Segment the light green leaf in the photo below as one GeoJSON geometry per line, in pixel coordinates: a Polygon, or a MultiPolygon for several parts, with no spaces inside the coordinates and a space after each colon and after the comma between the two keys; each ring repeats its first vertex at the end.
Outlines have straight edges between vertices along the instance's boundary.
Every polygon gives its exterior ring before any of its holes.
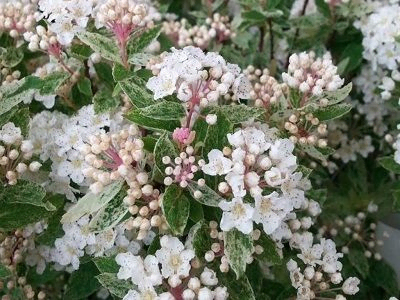
{"type": "Polygon", "coordinates": [[[132,55],[131,55],[128,62],[133,65],[138,66],[146,66],[149,61],[154,55],[147,53],[136,53],[132,55]]]}
{"type": "Polygon", "coordinates": [[[0,86],[0,115],[1,115],[7,112],[15,106],[24,101],[28,101],[32,99],[35,90],[39,89],[43,86],[43,82],[41,81],[39,77],[32,76],[28,76],[14,83],[8,85],[4,85],[0,86]]]}
{"type": "Polygon", "coordinates": [[[218,207],[220,201],[225,200],[212,189],[206,185],[201,186],[196,183],[198,182],[192,181],[188,183],[188,189],[193,198],[197,201],[207,206],[218,207]],[[200,191],[203,195],[199,198],[194,198],[194,194],[196,190],[200,191]]]}
{"type": "Polygon", "coordinates": [[[329,100],[329,105],[332,105],[340,102],[346,99],[346,98],[350,93],[352,89],[352,84],[351,82],[347,84],[347,85],[340,89],[336,91],[332,92],[325,92],[323,98],[325,98],[329,100]]]}
{"type": "Polygon", "coordinates": [[[91,47],[94,51],[98,53],[103,57],[114,62],[118,62],[121,63],[121,59],[119,54],[119,50],[115,42],[115,41],[100,34],[84,31],[77,34],[78,38],[84,43],[91,47]]]}
{"type": "Polygon", "coordinates": [[[251,236],[243,233],[236,229],[233,229],[228,232],[224,232],[224,237],[225,253],[229,261],[230,266],[235,273],[237,279],[243,276],[246,270],[246,262],[248,258],[252,255],[253,245],[253,240],[251,236]]]}
{"type": "Polygon", "coordinates": [[[27,204],[42,207],[49,211],[53,211],[56,210],[55,206],[49,202],[43,202],[44,197],[46,196],[46,192],[44,188],[32,182],[21,180],[19,180],[16,185],[0,186],[0,203],[5,204],[27,204]]]}
{"type": "Polygon", "coordinates": [[[387,156],[385,157],[381,157],[377,159],[379,164],[387,170],[396,174],[400,174],[400,164],[399,164],[394,160],[393,156],[387,156]]]}
{"type": "Polygon", "coordinates": [[[51,95],[56,94],[57,91],[60,86],[65,83],[65,82],[70,76],[69,72],[59,71],[58,72],[54,72],[42,79],[43,83],[43,84],[40,90],[40,94],[43,95],[51,95]]]}
{"type": "Polygon", "coordinates": [[[154,155],[155,161],[155,165],[153,177],[156,177],[158,180],[157,175],[162,176],[162,180],[165,176],[163,175],[166,167],[162,162],[162,158],[165,156],[169,156],[173,159],[178,156],[178,152],[174,144],[169,138],[168,132],[164,132],[159,138],[155,145],[153,153],[154,155]]]}
{"type": "Polygon", "coordinates": [[[134,107],[141,108],[149,106],[156,103],[153,98],[152,94],[145,88],[146,82],[138,77],[135,78],[119,82],[119,84],[122,89],[129,98],[134,107]]]}
{"type": "Polygon", "coordinates": [[[126,190],[122,188],[117,195],[98,211],[89,224],[89,228],[92,232],[96,232],[96,233],[100,232],[105,231],[116,226],[121,221],[128,211],[128,207],[123,203],[123,199],[127,194],[126,190]]]}
{"type": "Polygon", "coordinates": [[[299,148],[301,148],[301,150],[305,152],[310,156],[316,159],[323,161],[325,161],[329,155],[333,154],[336,151],[333,149],[328,147],[322,148],[315,147],[311,145],[303,145],[299,148]]]}
{"type": "Polygon", "coordinates": [[[188,199],[184,195],[182,189],[174,185],[170,185],[165,191],[161,205],[163,213],[170,228],[174,235],[182,235],[186,226],[188,220],[190,209],[190,204],[188,199]]]}
{"type": "Polygon", "coordinates": [[[133,72],[132,72],[124,67],[124,66],[118,63],[115,63],[112,70],[112,74],[116,82],[128,79],[133,76],[134,76],[133,72]]]}
{"type": "Polygon", "coordinates": [[[252,118],[256,119],[257,118],[266,112],[265,109],[261,108],[252,107],[245,105],[242,104],[238,105],[225,105],[220,107],[220,111],[224,114],[227,119],[234,124],[245,122],[252,118]]]}
{"type": "Polygon", "coordinates": [[[8,68],[12,68],[16,66],[22,61],[24,57],[24,53],[22,48],[21,47],[17,48],[13,47],[8,48],[4,48],[0,47],[0,64],[4,67],[8,68]]]}
{"type": "Polygon", "coordinates": [[[156,119],[148,116],[142,113],[143,112],[139,109],[133,109],[125,115],[126,118],[132,122],[142,127],[152,130],[166,130],[170,132],[174,131],[174,129],[175,129],[181,125],[179,120],[170,120],[156,119]]]}
{"type": "Polygon", "coordinates": [[[92,92],[91,82],[89,78],[85,77],[81,77],[77,83],[78,90],[83,94],[87,96],[92,97],[93,93],[92,92]]]}
{"type": "Polygon", "coordinates": [[[93,52],[93,50],[88,46],[84,44],[72,44],[68,49],[71,56],[76,58],[82,60],[88,59],[93,52]]]}
{"type": "Polygon", "coordinates": [[[313,115],[319,119],[321,121],[323,121],[335,119],[339,118],[348,113],[352,108],[352,104],[342,103],[325,107],[321,107],[316,110],[312,111],[313,115]]]}
{"type": "Polygon", "coordinates": [[[101,193],[97,195],[90,192],[80,199],[69,211],[65,213],[61,220],[61,223],[71,223],[77,220],[86,214],[90,214],[96,212],[103,207],[109,202],[118,194],[121,189],[123,184],[122,180],[118,181],[115,181],[104,188],[104,189],[101,193]]]}
{"type": "Polygon", "coordinates": [[[102,286],[106,288],[112,294],[120,298],[124,298],[124,297],[128,292],[130,290],[134,290],[135,286],[130,282],[126,280],[122,280],[118,279],[116,274],[110,273],[103,273],[96,276],[96,277],[102,286]]]}
{"type": "Polygon", "coordinates": [[[30,115],[29,108],[30,107],[23,107],[15,112],[10,119],[10,122],[14,122],[15,126],[20,128],[22,136],[27,137],[29,132],[30,115]]]}

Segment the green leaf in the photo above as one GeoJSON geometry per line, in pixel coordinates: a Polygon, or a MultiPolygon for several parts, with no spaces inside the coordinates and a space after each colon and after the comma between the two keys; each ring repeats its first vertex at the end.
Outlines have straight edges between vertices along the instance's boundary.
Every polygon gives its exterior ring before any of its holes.
{"type": "Polygon", "coordinates": [[[184,195],[182,189],[175,185],[170,185],[165,191],[161,205],[163,213],[170,228],[174,235],[182,235],[186,226],[188,220],[190,209],[190,203],[188,199],[184,195]]]}
{"type": "Polygon", "coordinates": [[[152,94],[145,88],[146,82],[138,77],[135,78],[119,82],[119,84],[122,89],[129,98],[133,106],[139,108],[143,108],[156,103],[153,99],[152,94]]]}
{"type": "Polygon", "coordinates": [[[90,214],[95,212],[102,208],[116,196],[122,188],[123,182],[122,180],[118,181],[115,181],[104,188],[104,189],[101,193],[97,195],[90,192],[80,199],[78,201],[69,211],[64,214],[61,220],[61,223],[71,223],[77,220],[86,214],[90,214]]]}
{"type": "Polygon", "coordinates": [[[226,287],[228,291],[229,295],[229,300],[256,300],[253,289],[252,288],[247,277],[244,275],[239,279],[236,277],[234,272],[230,270],[228,273],[224,273],[218,272],[217,278],[219,279],[220,284],[226,287]]]}
{"type": "Polygon", "coordinates": [[[78,90],[83,94],[87,96],[92,97],[93,95],[91,84],[91,80],[89,78],[85,77],[80,77],[79,81],[77,83],[78,90]]]}
{"type": "Polygon", "coordinates": [[[10,270],[5,266],[2,264],[0,264],[0,279],[4,279],[10,277],[12,274],[10,270]]]}
{"type": "Polygon", "coordinates": [[[77,34],[78,38],[84,43],[91,47],[94,51],[98,53],[103,57],[114,62],[118,62],[121,63],[121,59],[119,54],[119,50],[114,40],[108,38],[101,34],[84,31],[77,34]]]}
{"type": "Polygon", "coordinates": [[[146,31],[141,33],[138,37],[133,36],[130,41],[128,49],[129,49],[129,60],[131,60],[131,57],[136,53],[142,52],[150,45],[153,40],[157,39],[161,31],[161,25],[158,25],[146,31]]]}
{"type": "Polygon", "coordinates": [[[69,53],[71,56],[81,60],[88,59],[93,52],[89,46],[82,44],[74,44],[69,47],[69,53]]]}
{"type": "Polygon", "coordinates": [[[332,92],[325,92],[323,96],[323,98],[325,98],[329,100],[329,105],[332,105],[340,102],[346,99],[346,98],[350,93],[352,89],[352,84],[351,82],[339,90],[332,92]]]}
{"type": "Polygon", "coordinates": [[[361,65],[363,58],[363,48],[362,44],[357,42],[353,42],[348,44],[341,54],[341,59],[342,61],[347,59],[348,63],[344,71],[348,72],[352,71],[356,69],[361,65]]]}
{"type": "Polygon", "coordinates": [[[319,203],[321,207],[323,206],[327,199],[328,191],[327,189],[312,189],[308,191],[307,192],[307,196],[313,200],[319,203]]]}
{"type": "Polygon", "coordinates": [[[224,247],[225,253],[229,261],[230,266],[235,273],[237,279],[243,276],[246,270],[246,262],[248,258],[252,255],[253,245],[253,240],[251,236],[244,234],[237,229],[233,229],[228,232],[224,232],[224,247]]]}
{"type": "Polygon", "coordinates": [[[149,61],[155,55],[148,53],[135,53],[130,57],[128,62],[133,65],[140,66],[146,66],[149,61]]]}
{"type": "Polygon", "coordinates": [[[4,114],[10,110],[15,106],[24,101],[30,101],[34,94],[35,90],[39,89],[43,86],[43,82],[41,81],[39,77],[33,76],[28,76],[14,83],[0,86],[0,115],[4,114]]]}
{"type": "Polygon", "coordinates": [[[100,283],[98,281],[95,276],[99,273],[97,268],[94,263],[90,261],[90,262],[80,265],[79,269],[71,274],[64,296],[63,300],[72,300],[85,299],[93,293],[100,287],[100,283]]]}
{"type": "Polygon", "coordinates": [[[208,125],[204,141],[203,155],[205,155],[213,149],[223,149],[224,146],[228,145],[227,134],[233,132],[233,125],[223,113],[219,109],[215,113],[217,116],[218,122],[213,125],[208,125]]]}
{"type": "Polygon", "coordinates": [[[396,212],[400,212],[400,190],[394,190],[393,193],[394,200],[393,203],[393,210],[396,212]]]}
{"type": "Polygon", "coordinates": [[[96,233],[100,232],[105,231],[116,226],[121,221],[128,211],[128,207],[123,203],[123,200],[127,194],[126,190],[122,188],[115,197],[99,210],[89,223],[89,228],[92,232],[96,232],[96,233]]]}
{"type": "Polygon", "coordinates": [[[315,3],[317,7],[319,12],[327,18],[330,18],[331,16],[330,8],[328,4],[324,1],[326,0],[316,0],[315,3]]]}
{"type": "Polygon", "coordinates": [[[210,230],[204,220],[201,220],[191,227],[188,234],[185,245],[189,249],[194,250],[197,257],[199,258],[203,258],[206,252],[211,249],[212,241],[210,235],[210,230]]]}
{"type": "Polygon", "coordinates": [[[56,210],[56,207],[48,201],[44,202],[43,200],[46,195],[46,192],[44,188],[32,182],[20,180],[14,185],[4,186],[0,186],[0,204],[27,204],[45,208],[46,210],[51,211],[56,210]]]}
{"type": "Polygon", "coordinates": [[[362,277],[362,278],[366,279],[368,277],[369,273],[369,268],[368,259],[365,257],[364,252],[361,247],[356,248],[352,247],[348,254],[348,257],[351,264],[358,272],[362,277]]]}
{"type": "Polygon", "coordinates": [[[22,136],[23,136],[27,137],[29,132],[30,115],[29,108],[27,107],[23,107],[14,113],[10,119],[10,122],[14,122],[15,126],[20,128],[22,136]]]}
{"type": "Polygon", "coordinates": [[[155,145],[153,155],[154,153],[155,161],[155,168],[164,175],[164,171],[166,166],[163,164],[162,159],[165,156],[169,156],[173,159],[178,156],[178,152],[174,144],[169,138],[168,132],[164,132],[159,138],[155,145]]]}
{"type": "Polygon", "coordinates": [[[152,130],[165,130],[171,132],[175,129],[181,125],[179,120],[169,120],[157,119],[149,117],[142,113],[143,112],[139,109],[133,109],[125,115],[126,118],[132,122],[142,127],[152,130]]]}
{"type": "Polygon", "coordinates": [[[189,196],[190,206],[190,208],[189,219],[194,222],[199,222],[199,221],[204,219],[204,213],[202,204],[197,201],[194,200],[194,198],[189,196]]]}
{"type": "Polygon", "coordinates": [[[115,256],[104,256],[100,257],[96,257],[92,259],[98,269],[100,273],[118,273],[120,266],[116,263],[115,258],[115,256]]]}
{"type": "Polygon", "coordinates": [[[255,119],[265,113],[265,109],[262,108],[250,107],[246,105],[241,104],[239,105],[225,105],[220,107],[220,111],[224,114],[227,119],[234,124],[236,124],[248,121],[248,120],[253,118],[255,119]]]}
{"type": "Polygon", "coordinates": [[[58,72],[54,72],[44,78],[43,79],[43,84],[40,90],[40,94],[43,95],[49,95],[56,94],[57,91],[60,86],[66,82],[66,81],[70,76],[69,72],[59,71],[58,72]]]}
{"type": "Polygon", "coordinates": [[[400,174],[400,164],[399,164],[394,160],[393,156],[388,156],[384,157],[381,157],[377,159],[379,164],[384,168],[387,170],[396,174],[400,174]]]}
{"type": "Polygon", "coordinates": [[[264,250],[261,254],[256,256],[256,258],[262,261],[266,262],[270,264],[281,264],[282,262],[282,258],[277,249],[276,244],[270,237],[263,232],[262,232],[260,237],[259,240],[253,242],[256,244],[262,246],[264,250]]]}
{"type": "Polygon", "coordinates": [[[104,83],[106,87],[108,87],[109,90],[114,90],[114,79],[112,75],[112,69],[110,65],[106,63],[101,62],[99,63],[94,64],[94,67],[97,75],[102,83],[104,83]]]}
{"type": "Polygon", "coordinates": [[[350,104],[345,103],[341,103],[339,104],[333,105],[325,107],[321,107],[316,110],[312,111],[313,115],[319,119],[321,121],[323,121],[335,119],[339,118],[348,113],[352,109],[352,105],[350,104]]]}
{"type": "Polygon", "coordinates": [[[381,287],[390,295],[399,295],[399,289],[397,283],[397,277],[395,271],[387,264],[382,260],[380,261],[374,261],[371,267],[370,278],[372,282],[376,285],[381,287]]]}
{"type": "Polygon", "coordinates": [[[101,274],[96,276],[96,277],[102,286],[106,288],[112,294],[120,298],[122,298],[127,294],[129,290],[131,290],[135,289],[135,286],[130,282],[126,280],[122,280],[118,279],[116,274],[110,273],[103,273],[101,274]]]}
{"type": "Polygon", "coordinates": [[[112,74],[116,82],[124,80],[134,76],[134,75],[131,71],[127,69],[122,65],[118,63],[116,63],[113,65],[112,74]]]}
{"type": "Polygon", "coordinates": [[[200,203],[205,205],[207,206],[218,207],[220,202],[220,201],[225,200],[212,189],[206,185],[201,186],[197,184],[197,182],[192,181],[188,183],[188,189],[193,198],[200,203]],[[194,194],[197,190],[201,192],[202,194],[200,198],[196,198],[195,199],[194,194]]]}
{"type": "Polygon", "coordinates": [[[308,155],[314,158],[319,160],[324,161],[326,160],[328,156],[335,152],[335,150],[331,148],[327,147],[323,148],[316,147],[311,145],[303,145],[300,147],[302,151],[306,152],[308,155]]]}
{"type": "Polygon", "coordinates": [[[113,96],[109,90],[107,89],[102,89],[95,94],[93,98],[94,108],[94,110],[96,114],[100,114],[113,110],[119,106],[120,102],[118,98],[113,96]]]}
{"type": "Polygon", "coordinates": [[[0,47],[0,64],[4,67],[8,68],[12,68],[16,66],[22,61],[24,57],[24,53],[22,47],[16,48],[17,47],[4,48],[0,47]]]}

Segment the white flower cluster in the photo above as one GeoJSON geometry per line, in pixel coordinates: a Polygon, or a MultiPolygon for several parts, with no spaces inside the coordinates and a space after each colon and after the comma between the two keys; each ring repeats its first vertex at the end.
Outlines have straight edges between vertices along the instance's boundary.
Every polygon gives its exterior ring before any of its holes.
{"type": "Polygon", "coordinates": [[[305,196],[304,190],[309,188],[310,184],[308,180],[304,179],[301,172],[296,172],[297,164],[297,158],[293,155],[294,145],[289,139],[279,139],[275,136],[276,130],[260,125],[259,128],[248,126],[237,131],[233,134],[228,134],[228,140],[232,148],[226,148],[222,151],[215,149],[208,154],[208,164],[202,165],[202,171],[209,175],[225,175],[226,182],[221,182],[218,187],[220,192],[226,195],[232,195],[233,199],[229,201],[223,200],[219,205],[223,212],[220,226],[223,231],[228,231],[234,227],[247,234],[253,230],[253,221],[262,224],[265,232],[279,242],[283,239],[290,239],[291,231],[285,221],[295,218],[294,209],[309,209],[312,215],[316,216],[320,211],[316,202],[307,200],[305,196]],[[243,200],[247,193],[254,199],[254,203],[248,203],[243,200]],[[263,190],[268,187],[276,190],[266,194],[263,190]]]}
{"type": "Polygon", "coordinates": [[[227,40],[235,37],[235,33],[232,31],[229,16],[222,16],[218,13],[214,13],[212,18],[207,18],[204,25],[198,26],[199,25],[191,26],[187,20],[183,18],[178,21],[172,20],[163,22],[163,31],[172,41],[176,47],[195,46],[205,50],[212,42],[221,43],[227,40]]]}
{"type": "Polygon", "coordinates": [[[357,21],[353,24],[356,28],[360,29],[363,35],[363,40],[362,44],[364,48],[363,57],[371,63],[373,70],[376,70],[378,66],[391,70],[397,69],[400,58],[400,47],[396,39],[400,34],[400,22],[397,16],[400,14],[400,6],[396,3],[392,4],[382,5],[377,6],[373,13],[369,15],[365,18],[357,21]]]}
{"type": "Polygon", "coordinates": [[[161,55],[161,62],[153,64],[150,68],[155,76],[151,77],[146,85],[154,94],[154,99],[159,99],[172,94],[176,93],[178,98],[183,102],[191,101],[193,105],[199,105],[206,106],[210,104],[217,104],[220,97],[232,92],[236,98],[248,99],[251,87],[250,83],[237,65],[227,63],[223,57],[213,51],[206,54],[199,48],[189,46],[182,49],[171,48],[172,53],[165,53],[161,55]]]}
{"type": "Polygon", "coordinates": [[[47,51],[51,54],[58,52],[60,52],[59,48],[61,47],[58,40],[57,35],[47,28],[41,25],[37,25],[35,29],[24,33],[24,38],[27,43],[28,41],[28,49],[33,52],[39,50],[47,51]]]}
{"type": "Polygon", "coordinates": [[[131,252],[121,253],[116,256],[116,262],[121,266],[117,275],[119,279],[131,279],[132,283],[138,287],[138,291],[130,290],[123,300],[155,299],[166,300],[179,299],[192,300],[196,299],[201,300],[224,300],[228,298],[228,294],[225,287],[217,287],[218,281],[215,272],[208,268],[204,268],[200,275],[200,279],[190,274],[191,268],[191,262],[195,257],[194,250],[186,249],[180,240],[175,237],[164,235],[160,240],[161,248],[156,251],[155,255],[148,255],[143,259],[139,256],[135,256],[131,252]],[[165,288],[168,287],[166,292],[157,293],[154,287],[160,287],[161,285],[165,288]]]}
{"type": "MultiPolygon", "coordinates": [[[[97,257],[100,256],[110,256],[122,252],[129,251],[137,254],[141,248],[141,244],[135,240],[135,235],[128,234],[123,224],[96,234],[90,231],[89,224],[89,216],[84,216],[72,223],[63,224],[64,235],[56,239],[53,247],[46,246],[42,245],[38,246],[32,245],[29,249],[25,259],[27,264],[31,266],[36,266],[36,270],[40,275],[45,269],[47,264],[54,263],[54,268],[58,270],[64,269],[70,271],[79,269],[81,257],[86,254],[97,257]]],[[[150,240],[143,240],[149,243],[154,236],[149,236],[150,240]]]]}
{"type": "Polygon", "coordinates": [[[31,30],[36,23],[35,17],[35,13],[37,9],[37,5],[35,0],[19,0],[15,1],[10,1],[0,2],[0,31],[8,31],[11,37],[16,38],[20,37],[24,32],[31,30]]]}
{"type": "Polygon", "coordinates": [[[70,179],[75,183],[82,185],[87,185],[83,171],[88,165],[83,154],[81,153],[81,149],[85,144],[89,142],[89,137],[96,134],[105,132],[104,127],[109,127],[119,121],[118,117],[111,122],[108,115],[103,114],[95,114],[93,105],[89,105],[81,108],[76,115],[69,117],[57,111],[53,112],[45,111],[35,115],[31,123],[31,127],[29,137],[34,146],[34,152],[39,155],[42,161],[51,160],[51,171],[50,175],[53,179],[57,179],[63,184],[64,188],[56,192],[66,193],[69,199],[75,199],[68,184],[70,179]]]}
{"type": "Polygon", "coordinates": [[[49,30],[55,33],[59,42],[63,45],[70,45],[75,35],[80,32],[84,31],[88,23],[90,14],[92,15],[94,2],[91,0],[78,0],[74,1],[60,0],[39,0],[38,4],[39,8],[42,13],[37,18],[45,18],[48,23],[49,30]]]}
{"type": "Polygon", "coordinates": [[[289,58],[288,73],[282,73],[282,79],[291,88],[299,89],[303,94],[310,95],[321,96],[324,91],[335,91],[343,85],[344,81],[337,73],[337,68],[333,63],[330,53],[328,52],[321,58],[317,58],[314,52],[303,52],[299,54],[292,54],[289,58]]]}
{"type": "Polygon", "coordinates": [[[1,127],[0,132],[0,165],[1,181],[10,185],[15,185],[21,176],[28,171],[33,172],[38,172],[42,164],[37,161],[28,162],[32,159],[33,153],[33,145],[31,140],[23,140],[20,127],[16,127],[14,123],[8,122],[1,127]]]}
{"type": "MultiPolygon", "coordinates": [[[[304,264],[303,268],[299,267],[297,262],[292,259],[286,264],[289,271],[292,284],[297,290],[297,300],[308,300],[318,298],[319,294],[330,289],[331,284],[336,285],[340,284],[343,280],[341,272],[342,268],[342,263],[337,260],[344,255],[337,252],[335,243],[329,239],[321,239],[319,244],[313,244],[313,233],[307,232],[301,234],[295,233],[291,242],[291,246],[302,251],[297,256],[304,264]]],[[[343,293],[350,295],[355,295],[358,291],[359,278],[351,277],[344,281],[342,288],[343,293]]],[[[335,299],[346,299],[341,295],[337,295],[335,299]]]]}

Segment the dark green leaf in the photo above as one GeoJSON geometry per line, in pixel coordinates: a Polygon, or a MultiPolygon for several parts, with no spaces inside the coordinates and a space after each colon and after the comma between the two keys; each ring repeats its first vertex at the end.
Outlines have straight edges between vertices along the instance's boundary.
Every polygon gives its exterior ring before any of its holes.
{"type": "Polygon", "coordinates": [[[82,264],[78,270],[72,273],[67,286],[64,296],[63,300],[72,300],[85,299],[97,290],[101,286],[96,277],[99,273],[97,268],[93,262],[87,262],[89,263],[82,264]]]}
{"type": "Polygon", "coordinates": [[[174,185],[170,185],[165,191],[163,198],[161,207],[164,215],[169,226],[172,232],[176,235],[182,235],[186,226],[188,220],[190,209],[190,203],[188,199],[184,195],[182,189],[174,185]]]}
{"type": "Polygon", "coordinates": [[[390,171],[396,174],[400,174],[400,164],[397,163],[392,156],[385,156],[387,157],[382,157],[378,158],[378,161],[380,165],[389,171],[390,171]]]}

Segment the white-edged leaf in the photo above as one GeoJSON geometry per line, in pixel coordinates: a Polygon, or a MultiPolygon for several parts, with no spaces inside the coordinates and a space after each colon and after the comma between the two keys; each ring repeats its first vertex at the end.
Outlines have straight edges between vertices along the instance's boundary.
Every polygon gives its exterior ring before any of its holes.
{"type": "Polygon", "coordinates": [[[245,274],[247,262],[247,259],[252,255],[253,245],[253,240],[251,236],[243,233],[236,229],[233,229],[228,232],[224,232],[224,247],[225,253],[228,259],[230,266],[235,273],[237,278],[238,279],[245,274]]]}
{"type": "Polygon", "coordinates": [[[118,181],[115,181],[104,188],[102,192],[97,195],[91,192],[88,193],[83,197],[68,211],[64,214],[61,220],[61,223],[71,223],[77,220],[86,214],[90,214],[96,212],[104,206],[116,196],[121,189],[123,184],[122,180],[118,181]]]}
{"type": "Polygon", "coordinates": [[[84,43],[91,47],[94,51],[98,53],[103,57],[107,59],[112,61],[121,63],[121,59],[119,54],[119,50],[114,40],[108,38],[103,35],[86,31],[82,31],[84,32],[77,33],[78,38],[84,43]]]}
{"type": "Polygon", "coordinates": [[[197,184],[197,182],[192,181],[188,183],[188,189],[193,198],[200,203],[205,205],[207,206],[218,207],[220,201],[224,200],[221,196],[216,193],[216,192],[206,185],[201,186],[197,184]],[[196,190],[200,191],[202,193],[201,197],[197,198],[193,197],[196,190]]]}

